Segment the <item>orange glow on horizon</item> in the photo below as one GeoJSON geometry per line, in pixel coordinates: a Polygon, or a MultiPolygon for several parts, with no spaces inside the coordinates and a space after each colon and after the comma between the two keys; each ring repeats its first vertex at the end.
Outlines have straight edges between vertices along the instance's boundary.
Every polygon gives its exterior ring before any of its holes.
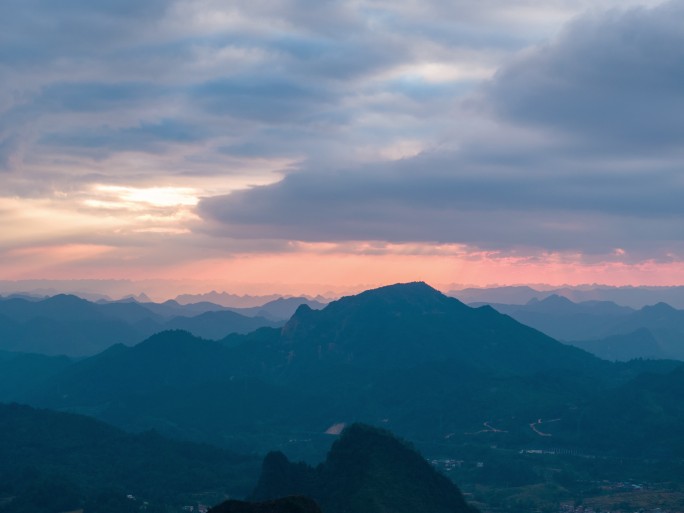
{"type": "MultiPolygon", "coordinates": [[[[275,255],[253,255],[230,260],[213,260],[188,264],[179,269],[181,275],[187,275],[201,280],[232,281],[241,283],[306,284],[328,284],[340,290],[358,290],[399,282],[424,281],[438,288],[454,284],[483,287],[497,285],[543,284],[562,286],[594,283],[615,286],[643,285],[664,286],[684,283],[684,262],[660,263],[649,261],[631,265],[618,262],[607,262],[589,265],[550,257],[545,259],[491,258],[486,256],[422,255],[401,255],[279,254],[275,255]]],[[[320,291],[305,290],[306,294],[320,291]]]]}
{"type": "Polygon", "coordinates": [[[282,253],[245,253],[226,257],[200,258],[188,256],[185,261],[178,262],[172,259],[155,261],[154,255],[145,255],[145,251],[96,245],[71,245],[34,247],[7,251],[2,258],[6,263],[0,271],[0,279],[9,280],[34,279],[122,279],[135,281],[168,280],[176,283],[167,295],[171,297],[189,290],[222,290],[245,294],[281,293],[288,294],[354,293],[369,288],[398,282],[423,281],[443,290],[459,286],[475,286],[541,284],[556,286],[589,284],[593,283],[614,286],[639,285],[666,286],[684,283],[684,262],[662,262],[648,261],[632,264],[616,261],[608,261],[590,264],[582,261],[581,255],[549,253],[530,257],[502,256],[495,253],[468,250],[464,246],[452,245],[439,246],[364,244],[354,246],[293,244],[291,251],[282,253]],[[187,290],[181,290],[183,283],[187,283],[187,290]]]}

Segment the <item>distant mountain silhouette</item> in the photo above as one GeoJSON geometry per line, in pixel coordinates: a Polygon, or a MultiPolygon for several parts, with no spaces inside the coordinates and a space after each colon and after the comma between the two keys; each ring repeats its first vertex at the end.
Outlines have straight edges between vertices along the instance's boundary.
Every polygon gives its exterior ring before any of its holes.
{"type": "Polygon", "coordinates": [[[280,323],[262,318],[245,316],[224,309],[218,305],[204,304],[183,306],[177,303],[143,304],[133,301],[103,302],[94,303],[72,295],[59,295],[44,299],[34,300],[19,298],[0,300],[0,350],[80,357],[93,355],[115,344],[134,345],[155,333],[168,329],[182,328],[206,338],[222,338],[231,333],[245,333],[263,326],[276,326],[280,323]]]}
{"type": "Polygon", "coordinates": [[[271,327],[278,327],[282,325],[282,322],[274,321],[261,317],[249,317],[230,311],[216,311],[212,312],[206,312],[193,317],[176,317],[163,325],[165,329],[178,329],[187,331],[199,337],[216,340],[221,339],[232,333],[245,334],[266,326],[271,327]]]}
{"type": "Polygon", "coordinates": [[[467,303],[509,304],[524,305],[534,298],[541,300],[546,297],[554,294],[565,297],[576,303],[591,301],[611,302],[636,309],[662,301],[672,305],[676,308],[684,308],[684,286],[630,286],[614,287],[597,285],[589,287],[585,286],[555,288],[551,290],[545,287],[544,290],[537,290],[531,287],[510,286],[479,288],[470,288],[449,291],[449,295],[458,298],[467,303]]]}
{"type": "MultiPolygon", "coordinates": [[[[40,301],[30,301],[23,299],[12,299],[0,301],[0,349],[54,355],[84,356],[94,354],[116,343],[122,342],[137,343],[152,332],[142,332],[136,324],[143,321],[145,310],[135,304],[100,305],[72,296],[56,296],[40,301]]],[[[153,313],[147,312],[149,320],[154,322],[153,313]]]]}
{"type": "Polygon", "coordinates": [[[296,311],[301,305],[305,305],[312,309],[317,310],[324,308],[327,304],[315,300],[311,300],[303,297],[291,297],[287,298],[279,298],[268,302],[260,306],[249,308],[231,308],[231,310],[244,315],[254,317],[259,316],[274,320],[288,320],[296,311]]]}
{"type": "Polygon", "coordinates": [[[193,317],[208,312],[227,310],[226,307],[210,302],[202,302],[185,304],[181,304],[174,300],[169,300],[162,303],[154,303],[148,302],[142,303],[142,306],[148,310],[166,319],[171,319],[175,317],[193,317]]]}
{"type": "Polygon", "coordinates": [[[511,316],[520,322],[535,328],[553,337],[586,350],[600,357],[612,360],[627,360],[631,358],[668,358],[684,360],[684,311],[675,309],[664,303],[644,307],[638,311],[606,301],[591,301],[575,303],[561,296],[552,295],[542,300],[533,300],[525,305],[492,304],[496,310],[511,316]]]}
{"type": "Polygon", "coordinates": [[[323,513],[316,502],[309,498],[301,496],[291,496],[263,502],[249,502],[234,500],[230,500],[223,503],[210,509],[209,513],[323,513]]]}
{"type": "Polygon", "coordinates": [[[449,296],[457,298],[465,303],[488,303],[517,304],[521,305],[527,303],[531,300],[546,297],[548,293],[536,290],[528,286],[506,286],[504,287],[468,288],[457,290],[452,290],[448,292],[449,296]]]}
{"type": "Polygon", "coordinates": [[[626,334],[613,335],[600,340],[571,341],[568,343],[585,350],[603,359],[615,361],[627,361],[638,358],[655,359],[663,359],[668,358],[668,354],[660,345],[658,341],[648,329],[644,328],[639,328],[633,332],[626,334]]]}
{"type": "Polygon", "coordinates": [[[608,326],[633,313],[634,310],[608,302],[593,301],[581,303],[575,303],[564,297],[556,295],[551,295],[541,300],[532,300],[524,305],[491,304],[499,312],[509,315],[518,321],[541,331],[559,340],[579,340],[599,337],[608,326]]]}
{"type": "Polygon", "coordinates": [[[263,296],[241,295],[224,292],[211,291],[211,292],[200,294],[181,294],[174,299],[181,304],[189,304],[201,302],[211,302],[225,307],[238,308],[246,308],[257,307],[271,301],[278,299],[280,296],[276,294],[271,294],[263,296]]]}
{"type": "Polygon", "coordinates": [[[325,462],[315,468],[289,462],[282,453],[271,453],[265,458],[260,479],[252,495],[254,500],[266,500],[285,495],[299,494],[308,495],[315,499],[326,513],[380,513],[390,511],[394,513],[468,513],[476,511],[467,504],[463,496],[454,483],[439,473],[412,448],[386,431],[360,424],[355,424],[345,429],[330,451],[325,462]]]}

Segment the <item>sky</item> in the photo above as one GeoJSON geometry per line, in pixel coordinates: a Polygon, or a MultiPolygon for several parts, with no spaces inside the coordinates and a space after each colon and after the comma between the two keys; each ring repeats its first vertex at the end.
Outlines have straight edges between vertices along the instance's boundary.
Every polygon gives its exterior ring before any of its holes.
{"type": "Polygon", "coordinates": [[[441,286],[540,283],[554,284],[673,285],[684,281],[684,1],[644,0],[230,0],[2,0],[0,8],[0,280],[54,279],[168,280],[176,285],[249,293],[269,290],[287,293],[343,292],[392,282],[422,280],[441,286]]]}

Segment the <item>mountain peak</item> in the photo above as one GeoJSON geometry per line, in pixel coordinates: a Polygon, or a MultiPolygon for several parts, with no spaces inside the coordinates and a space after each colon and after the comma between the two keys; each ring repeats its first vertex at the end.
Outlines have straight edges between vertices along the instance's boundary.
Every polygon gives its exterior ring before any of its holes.
{"type": "Polygon", "coordinates": [[[645,312],[654,313],[669,313],[677,311],[672,306],[664,302],[658,302],[657,304],[645,306],[642,310],[645,312]]]}
{"type": "Polygon", "coordinates": [[[399,283],[365,291],[357,295],[345,297],[330,304],[332,305],[349,303],[350,304],[355,303],[361,305],[372,303],[380,303],[386,306],[395,306],[404,305],[419,308],[427,308],[431,309],[437,305],[441,305],[448,302],[465,306],[459,301],[454,298],[450,298],[427,284],[421,281],[417,282],[399,283]]]}
{"type": "Polygon", "coordinates": [[[334,301],[319,311],[301,307],[282,329],[282,342],[291,356],[287,365],[293,368],[316,361],[322,361],[366,366],[405,367],[421,362],[440,361],[452,358],[490,366],[494,363],[508,369],[554,366],[572,366],[582,361],[589,365],[589,355],[563,345],[489,308],[472,309],[457,299],[445,295],[423,282],[396,284],[370,290],[334,301]]]}
{"type": "Polygon", "coordinates": [[[46,304],[58,304],[62,306],[66,306],[83,305],[90,304],[90,302],[78,296],[71,294],[58,294],[47,298],[42,301],[46,304]]]}
{"type": "Polygon", "coordinates": [[[564,305],[568,305],[575,304],[571,300],[563,296],[556,294],[551,294],[539,302],[546,304],[564,305]]]}
{"type": "Polygon", "coordinates": [[[413,282],[407,282],[388,285],[368,290],[359,295],[368,294],[380,294],[387,295],[410,294],[444,295],[443,294],[423,281],[417,281],[413,282]]]}

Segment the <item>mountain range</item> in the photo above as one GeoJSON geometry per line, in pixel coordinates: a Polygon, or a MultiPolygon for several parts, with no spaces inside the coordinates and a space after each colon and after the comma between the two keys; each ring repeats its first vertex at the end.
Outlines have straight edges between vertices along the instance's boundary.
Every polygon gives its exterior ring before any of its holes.
{"type": "Polygon", "coordinates": [[[511,446],[547,441],[528,425],[538,418],[563,418],[557,444],[590,443],[578,430],[577,417],[604,393],[627,383],[643,372],[668,373],[679,365],[672,361],[613,364],[561,343],[488,307],[472,308],[419,282],[382,288],[341,299],[318,311],[302,305],[283,328],[263,328],[246,335],[233,334],[219,341],[204,340],[182,331],[162,332],[131,348],[119,344],[96,356],[73,363],[41,380],[13,399],[48,408],[89,414],[128,430],[157,429],[169,435],[217,444],[243,451],[261,451],[284,444],[296,451],[298,433],[324,433],[331,425],[359,421],[382,424],[406,437],[419,440],[469,441],[485,422],[493,423],[501,432],[493,435],[485,430],[477,440],[494,437],[511,446]]]}
{"type": "Polygon", "coordinates": [[[506,286],[479,288],[466,288],[450,290],[447,294],[467,303],[497,303],[522,305],[533,299],[541,300],[552,295],[558,295],[576,302],[599,301],[606,301],[636,309],[662,302],[668,303],[676,308],[684,308],[684,286],[626,286],[616,287],[597,285],[586,285],[582,286],[565,286],[556,288],[548,286],[540,286],[536,288],[528,286],[506,286]]]}
{"type": "MultiPolygon", "coordinates": [[[[542,300],[533,299],[524,305],[502,304],[490,304],[498,311],[512,317],[520,322],[535,328],[557,339],[582,348],[602,358],[624,361],[635,358],[667,358],[684,360],[684,311],[676,309],[662,302],[636,310],[605,301],[588,301],[575,303],[564,297],[556,295],[551,295],[542,300]]],[[[479,302],[471,306],[482,306],[479,302]]]]}
{"type": "MultiPolygon", "coordinates": [[[[543,391],[531,377],[543,372],[551,383],[566,375],[595,377],[610,365],[578,349],[560,343],[487,307],[473,309],[422,284],[416,283],[378,289],[336,301],[318,312],[302,305],[282,329],[263,328],[247,335],[232,335],[220,341],[205,341],[180,330],[158,334],[135,347],[115,346],[96,356],[76,363],[48,381],[26,399],[41,406],[93,414],[128,429],[169,428],[206,433],[211,426],[223,425],[222,431],[233,431],[234,422],[270,425],[308,431],[322,431],[338,421],[392,419],[392,423],[415,424],[414,418],[425,418],[420,429],[436,429],[423,409],[439,397],[451,404],[460,399],[474,406],[466,412],[455,411],[447,416],[450,422],[481,421],[475,405],[491,393],[478,385],[495,379],[533,395],[557,394],[556,390],[543,391]],[[393,404],[397,396],[404,396],[402,408],[393,404]],[[425,396],[431,386],[435,390],[425,396]]],[[[509,390],[504,386],[497,394],[506,396],[509,390]]]]}
{"type": "Polygon", "coordinates": [[[182,305],[174,301],[162,303],[139,303],[134,300],[111,302],[104,301],[92,302],[70,295],[58,295],[43,299],[19,297],[0,299],[0,350],[77,357],[91,356],[102,351],[115,344],[135,345],[157,332],[172,329],[183,329],[197,336],[210,339],[220,339],[231,333],[247,333],[264,326],[276,327],[282,325],[302,303],[318,308],[323,305],[300,298],[279,298],[257,308],[232,310],[212,303],[201,303],[182,305]]]}
{"type": "Polygon", "coordinates": [[[258,309],[263,307],[263,305],[271,303],[275,301],[289,303],[296,302],[303,303],[307,303],[314,308],[322,307],[330,301],[326,298],[319,296],[314,298],[306,297],[284,297],[274,294],[262,296],[240,295],[223,292],[212,291],[204,294],[181,294],[174,299],[181,304],[192,304],[200,302],[208,302],[229,308],[238,309],[258,309]]]}
{"type": "MultiPolygon", "coordinates": [[[[435,461],[464,461],[447,469],[465,486],[555,486],[567,491],[608,474],[639,479],[684,478],[684,469],[678,462],[684,451],[676,436],[684,422],[682,362],[663,360],[605,361],[578,348],[560,342],[488,306],[470,307],[419,282],[384,287],[334,301],[319,311],[302,305],[283,327],[263,327],[246,334],[232,334],[219,340],[207,340],[179,330],[161,332],[134,346],[116,345],[97,355],[76,361],[51,360],[43,374],[27,375],[21,386],[5,383],[7,399],[51,409],[87,414],[134,433],[154,429],[164,435],[217,445],[237,453],[263,453],[276,449],[293,458],[317,462],[328,448],[331,433],[356,422],[380,426],[411,440],[435,461]],[[565,455],[543,460],[537,454],[565,455]],[[612,405],[625,405],[617,412],[612,405]]],[[[635,314],[612,305],[593,305],[605,315],[624,320],[635,314]]],[[[558,306],[551,302],[533,307],[551,311],[558,306]]],[[[582,312],[590,306],[565,306],[582,312]]]]}

